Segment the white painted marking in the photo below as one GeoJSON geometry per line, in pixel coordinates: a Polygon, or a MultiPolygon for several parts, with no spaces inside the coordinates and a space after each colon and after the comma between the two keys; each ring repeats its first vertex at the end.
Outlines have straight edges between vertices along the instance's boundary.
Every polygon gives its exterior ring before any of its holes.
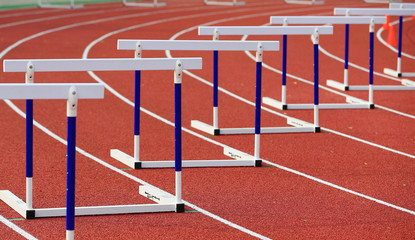
{"type": "Polygon", "coordinates": [[[25,238],[31,240],[37,240],[37,238],[36,238],[22,229],[16,225],[9,221],[1,215],[0,216],[0,222],[4,223],[7,226],[25,238]]]}

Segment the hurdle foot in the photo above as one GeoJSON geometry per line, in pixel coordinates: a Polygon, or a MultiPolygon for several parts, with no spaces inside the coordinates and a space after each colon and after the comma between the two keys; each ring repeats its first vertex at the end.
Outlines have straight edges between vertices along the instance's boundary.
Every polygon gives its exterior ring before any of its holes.
{"type": "Polygon", "coordinates": [[[402,77],[402,73],[399,73],[395,70],[388,68],[384,68],[384,74],[385,74],[396,77],[402,77]]]}
{"type": "Polygon", "coordinates": [[[328,80],[327,79],[326,84],[329,86],[342,91],[347,91],[349,90],[349,86],[346,86],[345,84],[337,82],[337,81],[332,80],[328,80]]]}
{"type": "Polygon", "coordinates": [[[322,132],[321,131],[321,128],[319,127],[315,127],[315,131],[313,132],[318,133],[322,132]]]}
{"type": "Polygon", "coordinates": [[[191,120],[191,127],[195,128],[199,130],[207,133],[213,135],[220,135],[220,129],[216,129],[212,126],[197,120],[191,120]]]}
{"type": "Polygon", "coordinates": [[[35,219],[35,210],[33,209],[29,210],[26,210],[26,219],[35,219]]]}
{"type": "Polygon", "coordinates": [[[263,97],[262,99],[262,103],[278,109],[283,110],[287,110],[288,108],[287,104],[283,104],[282,102],[276,100],[269,97],[263,97]]]}
{"type": "Polygon", "coordinates": [[[175,202],[176,200],[175,196],[174,196],[171,194],[149,186],[142,185],[140,186],[139,187],[139,194],[159,204],[171,204],[175,202]]]}
{"type": "Polygon", "coordinates": [[[401,83],[402,83],[402,85],[406,86],[410,86],[415,87],[415,82],[407,79],[403,79],[401,83]]]}
{"type": "Polygon", "coordinates": [[[176,213],[181,213],[185,211],[185,204],[183,203],[177,203],[176,206],[176,213]]]}
{"type": "Polygon", "coordinates": [[[374,104],[370,104],[370,109],[375,109],[375,105],[374,104]]]}
{"type": "Polygon", "coordinates": [[[126,165],[131,168],[136,169],[141,169],[142,167],[142,166],[141,162],[137,161],[135,161],[134,157],[131,156],[117,149],[111,149],[110,152],[110,156],[115,159],[126,165]]]}
{"type": "Polygon", "coordinates": [[[1,200],[18,213],[23,217],[26,218],[29,216],[27,215],[31,216],[31,213],[28,214],[28,211],[35,211],[33,210],[27,210],[27,204],[21,199],[8,190],[1,190],[0,193],[0,200],[1,200]]]}

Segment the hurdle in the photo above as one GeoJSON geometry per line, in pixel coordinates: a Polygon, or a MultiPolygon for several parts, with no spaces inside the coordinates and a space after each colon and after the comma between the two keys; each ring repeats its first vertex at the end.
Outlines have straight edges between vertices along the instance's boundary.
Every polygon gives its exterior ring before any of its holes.
{"type": "MultiPolygon", "coordinates": [[[[395,16],[399,16],[400,20],[399,51],[398,56],[397,71],[389,69],[384,69],[384,73],[390,75],[397,77],[408,77],[412,76],[412,73],[408,73],[404,74],[401,71],[401,48],[402,20],[402,16],[410,16],[415,14],[415,9],[398,9],[376,8],[334,8],[334,15],[351,15],[374,16],[384,15],[395,16]]],[[[386,91],[393,90],[397,91],[402,90],[415,90],[415,85],[412,81],[406,80],[401,81],[402,86],[390,85],[376,86],[372,86],[373,90],[381,90],[386,91]]],[[[358,86],[347,86],[344,82],[343,84],[335,81],[330,80],[326,82],[328,86],[342,90],[347,90],[356,91],[367,90],[371,88],[370,85],[368,86],[356,85],[358,86]]],[[[370,78],[372,78],[370,81],[373,85],[373,66],[370,66],[370,78]]],[[[374,29],[370,29],[370,35],[374,37],[374,29]]],[[[373,58],[370,62],[371,65],[373,65],[373,58]]],[[[372,42],[371,45],[373,47],[372,42]]]]}
{"type": "Polygon", "coordinates": [[[324,4],[324,1],[308,0],[310,1],[304,0],[284,0],[285,3],[290,4],[296,4],[313,5],[320,5],[324,4]]]}
{"type": "MultiPolygon", "coordinates": [[[[74,205],[75,197],[75,145],[76,123],[78,99],[99,99],[104,97],[104,84],[32,84],[33,77],[29,80],[27,79],[27,84],[0,84],[0,99],[22,99],[26,100],[26,127],[26,194],[26,203],[18,198],[8,190],[0,190],[0,199],[3,201],[25,218],[31,219],[40,214],[52,211],[52,209],[34,209],[32,196],[33,176],[33,99],[67,99],[67,124],[68,133],[67,156],[67,201],[66,214],[67,218],[66,225],[66,239],[74,239],[74,213],[75,209],[74,205]]],[[[61,213],[65,213],[65,208],[58,209],[61,213]]]]}
{"type": "MultiPolygon", "coordinates": [[[[229,26],[213,26],[209,27],[201,26],[199,29],[199,35],[214,35],[214,39],[218,39],[220,35],[313,35],[317,29],[319,33],[325,35],[333,33],[333,27],[329,26],[320,26],[316,27],[312,26],[287,26],[289,27],[274,26],[270,27],[266,26],[239,26],[235,27],[229,26]]],[[[315,111],[314,124],[312,124],[292,118],[287,118],[287,124],[295,127],[262,128],[261,129],[261,133],[288,133],[311,132],[319,132],[320,128],[318,124],[318,117],[315,111]]],[[[216,134],[244,134],[253,133],[249,128],[249,132],[243,128],[229,128],[223,129],[218,127],[217,124],[212,126],[202,122],[193,120],[192,123],[192,127],[210,133],[214,132],[216,134]]],[[[258,119],[256,122],[256,126],[260,126],[261,93],[257,88],[255,108],[258,119]]],[[[214,86],[214,99],[217,95],[217,90],[214,86]]],[[[214,105],[214,109],[218,106],[214,105]]],[[[260,81],[257,86],[261,84],[260,81]]],[[[261,63],[262,65],[262,58],[261,63]]]]}
{"type": "Polygon", "coordinates": [[[123,0],[123,4],[124,6],[128,6],[145,7],[161,7],[166,6],[166,3],[159,3],[158,0],[153,0],[152,3],[144,2],[130,2],[127,0],[123,0]]]}
{"type": "MultiPolygon", "coordinates": [[[[10,99],[22,98],[29,99],[68,99],[68,178],[68,188],[67,213],[64,208],[33,208],[32,191],[32,179],[27,180],[26,194],[27,198],[25,202],[7,190],[0,191],[0,199],[11,207],[26,219],[66,216],[69,223],[68,235],[73,237],[73,217],[83,215],[98,215],[157,212],[184,212],[184,204],[181,199],[181,81],[183,65],[190,69],[200,69],[202,65],[202,58],[185,58],[177,59],[154,58],[150,59],[49,59],[27,60],[5,60],[3,68],[5,72],[26,72],[26,83],[19,86],[0,84],[0,97],[10,99]],[[174,70],[175,94],[175,168],[175,196],[167,194],[149,186],[140,186],[138,193],[156,202],[156,204],[145,204],[79,207],[73,208],[73,202],[74,174],[73,170],[75,147],[76,108],[78,99],[84,98],[103,97],[104,86],[100,84],[67,84],[59,87],[49,84],[28,84],[34,80],[34,72],[91,71],[128,71],[131,70],[174,70]]],[[[33,170],[32,156],[28,156],[27,174],[31,179],[33,170]]],[[[29,106],[28,116],[29,132],[33,130],[33,112],[29,106]]],[[[27,154],[31,154],[31,144],[28,144],[27,154]]],[[[28,133],[27,138],[32,139],[34,134],[28,133]]]]}
{"type": "MultiPolygon", "coordinates": [[[[262,44],[262,48],[268,51],[279,51],[279,43],[270,41],[261,42],[255,41],[248,41],[244,42],[238,41],[214,41],[192,40],[126,40],[120,39],[118,42],[118,50],[135,50],[135,58],[142,58],[142,51],[147,50],[182,50],[187,51],[191,50],[204,51],[216,51],[216,56],[218,50],[231,51],[236,51],[257,50],[258,44],[262,44]]],[[[141,161],[139,156],[140,150],[140,146],[139,142],[140,136],[140,91],[141,73],[137,70],[135,77],[135,82],[136,88],[135,95],[134,138],[134,156],[131,156],[117,149],[111,149],[111,156],[121,162],[134,169],[147,168],[166,168],[174,166],[172,161],[141,161]]],[[[261,160],[252,156],[245,156],[243,159],[236,157],[242,154],[236,154],[234,149],[224,148],[224,154],[236,160],[184,160],[182,163],[183,167],[225,167],[248,166],[261,166],[261,160]]],[[[217,76],[217,68],[214,68],[214,76],[217,76]]],[[[217,110],[216,112],[216,120],[217,118],[217,110]]]]}
{"type": "Polygon", "coordinates": [[[42,3],[42,0],[38,0],[38,7],[43,8],[50,8],[67,9],[76,9],[83,8],[83,5],[76,4],[75,5],[74,0],[70,0],[70,4],[68,5],[64,5],[50,4],[46,4],[42,3]]]}
{"type": "MultiPolygon", "coordinates": [[[[344,80],[347,84],[348,80],[348,67],[349,45],[349,24],[370,24],[372,18],[375,24],[381,24],[386,22],[386,18],[384,17],[336,16],[273,16],[269,19],[271,24],[283,24],[283,26],[288,26],[288,24],[345,24],[345,57],[344,80]]],[[[280,109],[313,109],[313,104],[287,104],[286,99],[286,76],[287,72],[286,67],[287,63],[286,59],[287,51],[287,46],[288,40],[286,34],[283,37],[283,58],[282,65],[283,63],[282,82],[282,96],[280,101],[267,97],[263,97],[263,103],[274,107],[280,109]]],[[[319,109],[368,109],[372,107],[368,102],[357,101],[356,98],[346,97],[346,103],[339,103],[319,104],[319,109]]]]}
{"type": "Polygon", "coordinates": [[[231,6],[244,6],[245,4],[245,2],[239,2],[236,0],[232,0],[231,2],[227,2],[223,1],[224,2],[218,1],[214,1],[204,0],[204,4],[207,5],[214,5],[231,6]]]}

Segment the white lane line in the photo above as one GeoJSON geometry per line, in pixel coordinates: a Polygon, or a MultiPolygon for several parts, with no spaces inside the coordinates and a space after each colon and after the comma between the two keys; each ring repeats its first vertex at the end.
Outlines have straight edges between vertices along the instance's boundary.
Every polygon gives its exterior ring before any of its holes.
{"type": "MultiPolygon", "coordinates": [[[[398,53],[398,50],[394,47],[387,44],[381,36],[382,31],[383,33],[383,28],[380,28],[377,32],[377,39],[384,45],[393,51],[397,53],[398,53]]],[[[409,54],[402,51],[402,56],[409,57],[407,58],[415,59],[415,56],[409,54]]],[[[409,21],[413,19],[410,17],[407,18],[403,18],[403,22],[409,21]]],[[[399,23],[399,21],[393,21],[395,22],[391,22],[390,25],[395,25],[399,23]]],[[[395,34],[398,34],[399,32],[399,30],[395,30],[395,34]]]]}
{"type": "Polygon", "coordinates": [[[15,232],[19,234],[23,237],[30,240],[37,240],[37,238],[36,238],[19,227],[5,218],[1,215],[0,216],[0,221],[8,227],[15,231],[15,232]]]}

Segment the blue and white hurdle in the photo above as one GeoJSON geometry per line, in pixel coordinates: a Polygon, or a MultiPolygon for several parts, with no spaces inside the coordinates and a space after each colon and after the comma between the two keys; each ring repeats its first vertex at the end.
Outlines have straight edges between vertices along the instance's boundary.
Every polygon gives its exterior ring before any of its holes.
{"type": "Polygon", "coordinates": [[[231,0],[230,2],[220,1],[216,1],[204,0],[204,3],[207,5],[213,5],[230,6],[244,6],[245,4],[245,2],[239,2],[236,0],[231,0]]]}
{"type": "Polygon", "coordinates": [[[324,4],[324,1],[308,0],[284,0],[285,3],[290,4],[295,4],[312,5],[320,5],[324,4]]]}
{"type": "Polygon", "coordinates": [[[83,5],[81,4],[75,4],[74,0],[70,0],[70,4],[69,5],[53,4],[48,4],[42,3],[42,0],[38,0],[38,7],[43,8],[50,8],[67,9],[76,9],[83,8],[83,5]]]}
{"type": "Polygon", "coordinates": [[[26,203],[9,191],[5,190],[0,190],[0,199],[3,201],[25,218],[30,219],[37,217],[44,217],[41,215],[55,215],[52,211],[60,212],[57,215],[65,215],[65,208],[55,209],[34,209],[32,196],[33,178],[33,99],[67,99],[67,130],[68,134],[67,145],[67,199],[66,214],[67,218],[66,225],[66,239],[74,239],[75,193],[75,171],[76,123],[78,99],[98,99],[104,97],[104,84],[33,84],[27,81],[27,84],[0,84],[0,99],[26,99],[26,203]]]}
{"type": "MultiPolygon", "coordinates": [[[[32,193],[32,183],[33,169],[32,156],[28,156],[27,173],[29,179],[27,185],[27,198],[25,202],[7,190],[0,191],[0,199],[11,207],[25,218],[30,219],[44,217],[52,217],[67,216],[67,227],[69,239],[73,238],[74,215],[97,215],[116,214],[162,212],[184,212],[184,203],[182,202],[181,175],[181,80],[183,65],[187,65],[187,68],[201,69],[202,65],[202,58],[186,58],[176,59],[155,58],[151,59],[55,59],[33,60],[4,60],[4,72],[26,72],[26,79],[33,81],[34,72],[79,71],[121,71],[144,70],[175,70],[175,76],[175,135],[176,139],[175,150],[175,183],[176,189],[175,196],[168,194],[147,186],[140,186],[138,193],[158,203],[156,204],[147,204],[100,206],[74,207],[74,172],[75,140],[76,112],[77,100],[81,98],[103,98],[104,86],[100,84],[66,84],[60,86],[51,84],[26,84],[14,85],[0,84],[0,97],[4,99],[68,99],[68,177],[67,208],[33,208],[32,193]]],[[[33,118],[31,105],[29,101],[28,122],[28,139],[34,138],[30,132],[33,127],[33,118]]],[[[31,144],[28,144],[28,153],[31,154],[31,144]]]]}
{"type": "MultiPolygon", "coordinates": [[[[401,81],[402,86],[392,85],[373,85],[373,60],[374,30],[374,26],[371,25],[369,29],[370,35],[370,53],[369,76],[369,86],[359,85],[351,86],[346,83],[340,83],[336,81],[330,80],[327,81],[327,85],[337,89],[345,91],[345,90],[356,91],[369,90],[369,92],[376,90],[381,90],[385,91],[394,90],[392,91],[401,90],[415,90],[415,86],[410,83],[413,81],[401,81]]],[[[373,16],[382,16],[386,15],[393,16],[400,16],[400,20],[404,16],[410,16],[415,14],[415,9],[398,9],[376,8],[334,8],[334,15],[344,15],[348,16],[350,15],[373,16]]],[[[401,71],[400,66],[400,58],[398,54],[398,71],[392,72],[388,70],[384,73],[395,74],[394,77],[404,76],[397,73],[401,71]]]]}
{"type": "MultiPolygon", "coordinates": [[[[402,72],[401,64],[402,48],[402,36],[403,30],[402,32],[403,24],[403,17],[399,15],[399,35],[397,65],[397,71],[387,68],[384,69],[384,73],[392,76],[403,77],[415,77],[415,72],[402,72]]],[[[415,10],[415,3],[390,3],[390,6],[389,4],[390,9],[408,9],[415,10]]],[[[411,86],[415,86],[415,82],[406,80],[402,80],[402,84],[411,86]]]]}
{"type": "MultiPolygon", "coordinates": [[[[333,26],[289,26],[285,27],[277,26],[239,26],[235,27],[231,26],[208,26],[210,27],[201,26],[199,29],[199,35],[213,35],[218,39],[219,35],[311,35],[320,34],[327,35],[333,33],[333,26]]],[[[320,128],[318,122],[318,109],[316,109],[314,115],[314,124],[304,122],[297,119],[290,118],[286,119],[288,124],[295,127],[265,128],[261,128],[261,133],[287,133],[310,132],[319,132],[320,128]]],[[[260,92],[261,77],[257,81],[256,104],[255,104],[257,119],[256,117],[255,129],[260,128],[261,90],[260,92]]],[[[233,129],[229,128],[225,129],[219,128],[218,127],[220,134],[235,134],[254,133],[249,129],[249,130],[237,128],[233,129]]],[[[206,132],[207,129],[215,128],[204,123],[196,124],[196,121],[192,126],[206,132]]],[[[259,61],[257,57],[257,65],[262,64],[262,57],[259,61]]]]}
{"type": "MultiPolygon", "coordinates": [[[[376,24],[382,24],[386,22],[386,17],[382,17],[338,16],[272,16],[270,20],[271,24],[283,24],[284,26],[288,26],[288,24],[345,24],[345,56],[344,79],[345,85],[348,86],[348,67],[349,45],[349,24],[370,24],[372,20],[376,24]]],[[[287,72],[286,67],[287,63],[286,59],[287,49],[287,44],[288,40],[286,34],[283,37],[283,56],[282,87],[282,99],[280,101],[267,97],[262,98],[264,103],[279,109],[313,109],[313,104],[286,104],[286,76],[287,72]]],[[[355,98],[346,97],[346,104],[339,103],[319,104],[319,109],[369,109],[372,105],[368,102],[356,102],[355,98]]],[[[314,82],[314,86],[318,86],[318,82],[314,82]]],[[[318,71],[318,68],[314,70],[318,71]]]]}
{"type": "MultiPolygon", "coordinates": [[[[216,88],[216,94],[214,98],[214,126],[218,121],[218,113],[217,104],[218,100],[217,93],[217,80],[218,76],[217,59],[218,51],[247,51],[258,50],[259,45],[262,51],[279,51],[279,42],[275,41],[215,41],[193,40],[118,40],[118,50],[135,50],[135,58],[141,58],[143,50],[166,50],[199,51],[214,51],[214,80],[216,88]]],[[[141,161],[139,156],[140,148],[139,140],[140,130],[139,132],[140,124],[140,72],[136,72],[135,113],[134,148],[134,157],[130,156],[117,149],[111,149],[111,156],[129,166],[135,169],[144,168],[161,168],[174,166],[172,161],[141,161]]],[[[236,153],[234,149],[224,148],[224,154],[237,160],[187,160],[183,161],[183,167],[206,167],[249,166],[261,166],[261,160],[252,156],[246,155],[240,153],[236,153]],[[240,158],[243,155],[243,159],[240,158]]],[[[208,129],[209,133],[215,135],[220,129],[208,129]]],[[[192,120],[192,125],[196,124],[192,120]]]]}
{"type": "Polygon", "coordinates": [[[151,0],[148,2],[132,2],[127,0],[123,0],[123,5],[126,6],[144,7],[161,7],[166,6],[166,3],[159,3],[158,0],[151,0]]]}

